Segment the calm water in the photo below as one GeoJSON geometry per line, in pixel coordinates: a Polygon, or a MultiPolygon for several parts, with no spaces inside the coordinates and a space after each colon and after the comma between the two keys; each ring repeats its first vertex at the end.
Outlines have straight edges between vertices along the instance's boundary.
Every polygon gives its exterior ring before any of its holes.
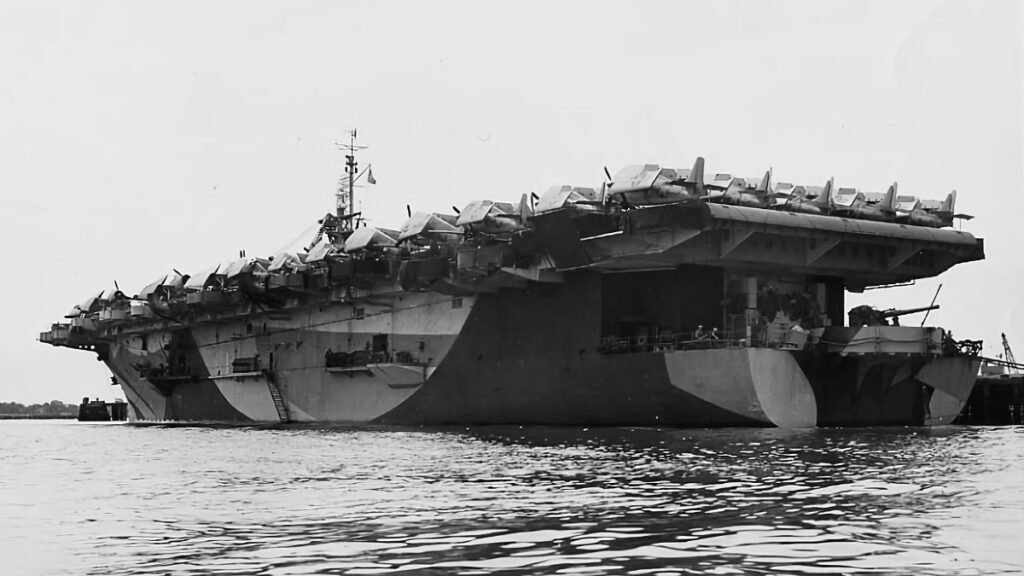
{"type": "Polygon", "coordinates": [[[202,428],[88,424],[66,421],[1,421],[0,430],[0,541],[6,574],[1009,574],[1024,573],[1024,428],[975,428],[790,431],[518,428],[422,429],[202,428]]]}

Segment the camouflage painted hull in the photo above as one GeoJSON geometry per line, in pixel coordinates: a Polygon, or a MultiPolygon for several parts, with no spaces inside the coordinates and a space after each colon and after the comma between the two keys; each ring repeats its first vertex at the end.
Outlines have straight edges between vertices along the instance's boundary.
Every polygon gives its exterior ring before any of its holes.
{"type": "Polygon", "coordinates": [[[337,304],[276,316],[269,314],[197,325],[148,337],[144,343],[131,336],[113,342],[102,355],[123,388],[135,421],[238,422],[324,422],[339,423],[629,425],[689,427],[740,426],[917,425],[951,423],[969,397],[977,369],[976,358],[866,352],[843,341],[857,342],[857,329],[837,329],[825,334],[832,344],[803,351],[741,347],[688,350],[650,350],[613,354],[600,351],[600,293],[575,283],[530,291],[508,290],[456,298],[433,292],[401,293],[354,310],[351,304],[337,304]],[[394,353],[357,367],[331,368],[324,358],[330,351],[368,348],[381,334],[388,334],[388,348],[404,352],[399,362],[394,353]],[[261,357],[264,369],[240,373],[231,367],[232,357],[261,357]],[[139,368],[160,361],[171,365],[164,375],[144,374],[139,368]],[[189,368],[187,375],[173,376],[175,365],[189,368]]]}

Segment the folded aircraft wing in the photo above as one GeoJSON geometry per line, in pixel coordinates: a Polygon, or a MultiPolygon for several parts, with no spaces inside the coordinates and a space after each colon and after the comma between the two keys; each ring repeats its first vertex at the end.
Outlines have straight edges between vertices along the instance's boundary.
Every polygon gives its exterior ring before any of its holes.
{"type": "Polygon", "coordinates": [[[534,214],[540,214],[561,208],[567,204],[583,202],[592,204],[600,201],[599,195],[594,189],[588,188],[580,188],[568,186],[553,186],[546,191],[539,199],[534,209],[534,214]]]}
{"type": "Polygon", "coordinates": [[[645,165],[630,165],[623,168],[614,176],[608,190],[609,194],[615,194],[646,190],[652,187],[661,173],[661,169],[659,165],[655,164],[647,164],[645,165]]]}
{"type": "Polygon", "coordinates": [[[909,212],[918,207],[919,202],[918,198],[911,196],[897,196],[894,206],[897,212],[909,212]]]}
{"type": "Polygon", "coordinates": [[[456,223],[459,226],[463,226],[482,222],[491,211],[495,209],[495,202],[488,200],[477,200],[472,202],[464,208],[458,216],[456,223]]]}
{"type": "Polygon", "coordinates": [[[396,245],[396,240],[392,237],[379,229],[374,227],[363,227],[355,230],[345,241],[344,246],[344,252],[351,252],[363,249],[369,246],[377,245],[380,246],[392,246],[396,245]]]}
{"type": "Polygon", "coordinates": [[[191,289],[200,290],[205,287],[210,277],[216,273],[220,265],[219,264],[203,270],[191,276],[184,286],[187,289],[191,289]]]}
{"type": "Polygon", "coordinates": [[[146,299],[160,287],[163,286],[173,286],[178,287],[182,286],[182,276],[177,272],[172,270],[146,286],[138,293],[137,297],[141,299],[146,299]]]}
{"type": "Polygon", "coordinates": [[[237,276],[246,270],[251,261],[246,258],[239,258],[231,261],[218,273],[229,278],[237,276]]]}
{"type": "Polygon", "coordinates": [[[274,255],[267,271],[273,272],[287,268],[299,270],[305,268],[305,266],[298,256],[293,252],[281,251],[274,255]]]}
{"type": "Polygon", "coordinates": [[[398,243],[418,235],[432,232],[437,233],[441,233],[456,234],[460,233],[460,227],[448,222],[437,215],[432,213],[417,212],[412,215],[403,225],[399,231],[398,243]]]}
{"type": "Polygon", "coordinates": [[[335,252],[337,248],[331,241],[329,237],[325,235],[309,252],[306,259],[306,262],[313,262],[320,261],[330,254],[335,252]]]}
{"type": "Polygon", "coordinates": [[[831,196],[831,201],[834,206],[841,208],[848,208],[852,206],[860,193],[855,188],[839,188],[834,190],[831,196]]]}

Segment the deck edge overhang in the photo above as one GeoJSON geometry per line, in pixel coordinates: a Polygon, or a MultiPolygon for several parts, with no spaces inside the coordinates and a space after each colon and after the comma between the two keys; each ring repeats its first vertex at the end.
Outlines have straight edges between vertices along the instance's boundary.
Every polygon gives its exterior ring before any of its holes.
{"type": "MultiPolygon", "coordinates": [[[[558,237],[542,234],[542,244],[550,251],[559,271],[587,268],[612,271],[642,268],[669,268],[682,264],[697,264],[734,267],[782,266],[811,273],[849,278],[855,286],[879,285],[935,276],[955,264],[984,259],[984,241],[967,232],[821,215],[814,215],[693,201],[627,210],[616,219],[606,218],[604,228],[584,230],[582,226],[558,237]],[[773,251],[781,243],[790,254],[773,251]]],[[[560,224],[574,227],[579,215],[567,210],[558,216],[560,224]]]]}

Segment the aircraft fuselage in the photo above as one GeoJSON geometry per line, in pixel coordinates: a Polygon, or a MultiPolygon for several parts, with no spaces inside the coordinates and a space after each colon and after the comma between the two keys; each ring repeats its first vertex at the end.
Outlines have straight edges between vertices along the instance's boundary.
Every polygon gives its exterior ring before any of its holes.
{"type": "Polygon", "coordinates": [[[936,214],[921,210],[914,210],[907,214],[906,219],[909,224],[926,227],[937,228],[952,226],[952,218],[946,219],[936,214]]]}

